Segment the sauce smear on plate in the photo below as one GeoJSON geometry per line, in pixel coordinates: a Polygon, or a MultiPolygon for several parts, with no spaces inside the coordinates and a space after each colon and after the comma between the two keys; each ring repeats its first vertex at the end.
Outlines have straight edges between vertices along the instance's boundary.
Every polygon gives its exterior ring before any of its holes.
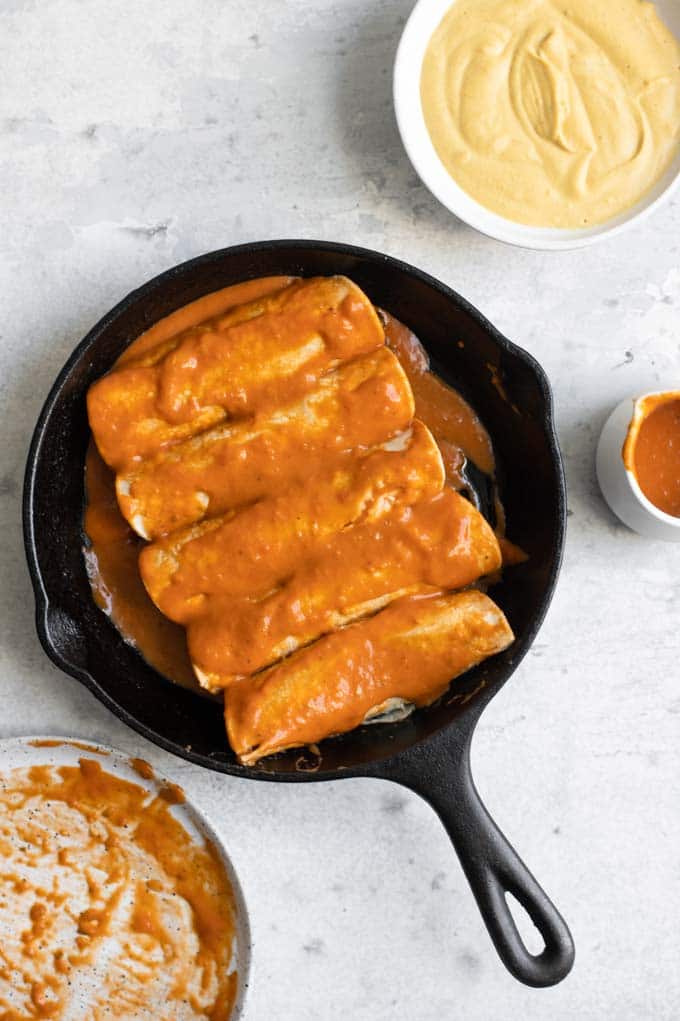
{"type": "Polygon", "coordinates": [[[0,879],[2,958],[0,965],[0,1017],[12,1021],[40,1018],[101,1021],[135,1017],[136,1021],[206,1021],[229,1021],[236,992],[238,976],[232,965],[235,917],[233,892],[216,847],[190,835],[171,810],[184,796],[173,784],[156,793],[104,770],[98,761],[83,756],[77,766],[37,766],[14,769],[0,777],[0,843],[4,860],[0,879]]]}

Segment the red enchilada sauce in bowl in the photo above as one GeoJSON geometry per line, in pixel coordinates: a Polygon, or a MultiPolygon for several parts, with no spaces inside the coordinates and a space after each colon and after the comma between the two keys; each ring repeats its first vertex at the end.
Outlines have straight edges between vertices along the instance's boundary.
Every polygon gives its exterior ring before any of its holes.
{"type": "Polygon", "coordinates": [[[655,394],[643,399],[638,406],[642,419],[636,414],[625,442],[623,456],[626,468],[633,473],[645,497],[661,511],[671,516],[680,518],[680,391],[661,394],[655,394]]]}

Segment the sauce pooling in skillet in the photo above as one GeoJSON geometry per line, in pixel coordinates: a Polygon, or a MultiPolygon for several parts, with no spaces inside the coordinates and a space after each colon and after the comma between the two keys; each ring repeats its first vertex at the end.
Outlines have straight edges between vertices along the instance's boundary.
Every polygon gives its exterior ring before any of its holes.
{"type": "Polygon", "coordinates": [[[120,513],[116,499],[114,474],[104,463],[92,440],[87,450],[85,475],[86,503],[84,526],[87,539],[84,555],[95,602],[110,618],[127,642],[135,646],[151,666],[164,676],[199,693],[205,694],[196,680],[189,658],[184,629],[172,622],[160,612],[149,597],[138,571],[138,557],[144,543],[132,530],[120,513]]]}
{"type": "MultiPolygon", "coordinates": [[[[205,694],[195,678],[187,650],[186,630],[165,617],[150,599],[139,576],[137,561],[143,543],[123,518],[117,505],[113,472],[104,464],[95,446],[91,442],[86,461],[86,509],[84,525],[87,541],[85,555],[95,601],[110,617],[125,639],[134,645],[153,667],[169,679],[205,694]]],[[[390,314],[380,313],[384,325],[386,342],[397,357],[408,378],[415,400],[416,416],[430,428],[442,454],[448,483],[456,489],[470,492],[470,482],[465,475],[466,462],[471,460],[479,471],[493,479],[495,464],[491,440],[479,418],[462,396],[429,370],[428,357],[416,336],[390,314]]],[[[161,345],[171,344],[175,334],[228,311],[232,307],[276,291],[290,282],[290,277],[273,277],[233,286],[201,298],[160,321],[128,347],[116,364],[123,365],[146,358],[161,345]]],[[[512,558],[515,548],[504,542],[503,555],[512,558]]]]}
{"type": "Polygon", "coordinates": [[[382,313],[387,343],[397,356],[408,377],[415,399],[416,416],[428,426],[440,447],[450,483],[456,488],[463,488],[468,484],[461,474],[467,458],[485,475],[492,476],[496,467],[491,438],[476,413],[464,398],[429,369],[429,359],[420,341],[410,329],[388,313],[382,313]]]}

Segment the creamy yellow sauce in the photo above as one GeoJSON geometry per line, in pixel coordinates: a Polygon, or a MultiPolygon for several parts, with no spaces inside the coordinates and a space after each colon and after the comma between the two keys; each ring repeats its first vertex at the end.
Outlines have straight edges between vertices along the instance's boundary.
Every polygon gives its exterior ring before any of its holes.
{"type": "Polygon", "coordinates": [[[653,4],[639,0],[457,0],[433,33],[424,58],[421,77],[421,100],[426,125],[439,158],[456,182],[483,206],[511,220],[534,226],[576,228],[603,222],[636,204],[669,168],[680,144],[680,44],[661,20],[653,4]]]}

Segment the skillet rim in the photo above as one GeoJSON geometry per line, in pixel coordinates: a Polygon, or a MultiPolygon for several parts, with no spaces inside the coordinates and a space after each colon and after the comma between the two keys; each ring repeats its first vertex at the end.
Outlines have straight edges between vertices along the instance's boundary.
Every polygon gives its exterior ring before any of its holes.
{"type": "Polygon", "coordinates": [[[534,356],[501,333],[479,310],[455,290],[427,272],[391,255],[355,245],[310,239],[272,239],[229,246],[204,253],[164,270],[127,294],[92,327],[71,353],[51,387],[39,414],[28,451],[22,497],[22,516],[24,547],[36,603],[35,619],[39,640],[48,658],[61,670],[81,683],[120,720],[143,737],[172,754],[214,771],[249,779],[285,782],[318,781],[389,774],[389,763],[433,742],[455,729],[462,744],[468,744],[477,721],[489,702],[511,677],[529,650],[544,620],[553,597],[563,557],[566,533],[566,483],[563,463],[557,437],[552,389],[545,371],[534,356]],[[102,333],[128,308],[187,272],[225,257],[284,250],[305,252],[311,250],[361,259],[399,271],[438,291],[478,325],[506,355],[523,363],[534,375],[543,403],[542,425],[554,475],[556,500],[553,545],[541,599],[531,620],[515,644],[512,661],[506,665],[502,678],[481,692],[464,713],[449,720],[430,734],[414,741],[401,751],[356,765],[326,769],[275,772],[218,760],[172,741],[148,727],[115,700],[90,673],[67,660],[53,641],[48,624],[50,601],[45,589],[37,552],[34,524],[34,503],[35,481],[41,448],[56,403],[73,370],[102,333]]]}

